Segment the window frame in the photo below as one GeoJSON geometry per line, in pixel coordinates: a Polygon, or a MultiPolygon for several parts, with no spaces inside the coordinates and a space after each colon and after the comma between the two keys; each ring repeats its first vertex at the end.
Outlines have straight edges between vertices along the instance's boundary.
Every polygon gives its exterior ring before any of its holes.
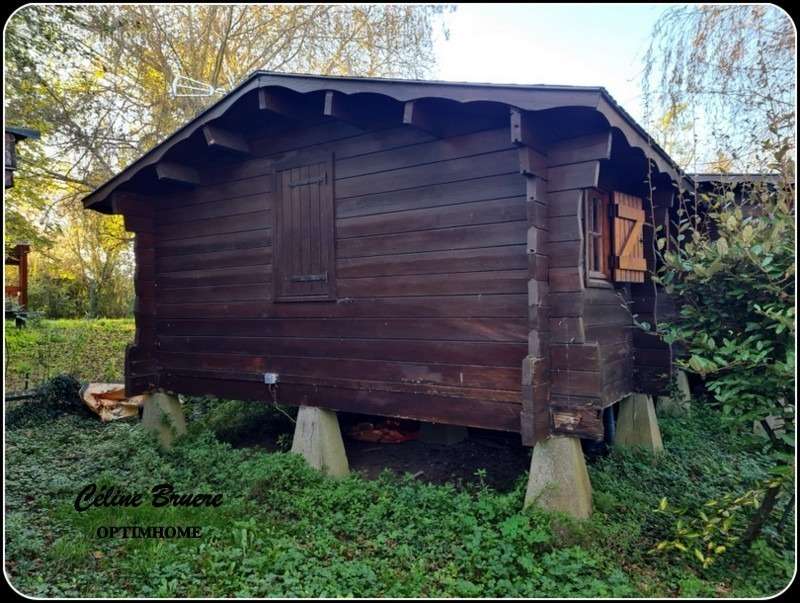
{"type": "Polygon", "coordinates": [[[611,204],[610,193],[598,188],[588,188],[583,190],[583,232],[584,244],[583,248],[585,273],[587,286],[605,287],[613,287],[613,283],[611,263],[612,237],[612,222],[610,216],[610,209],[611,204]]]}

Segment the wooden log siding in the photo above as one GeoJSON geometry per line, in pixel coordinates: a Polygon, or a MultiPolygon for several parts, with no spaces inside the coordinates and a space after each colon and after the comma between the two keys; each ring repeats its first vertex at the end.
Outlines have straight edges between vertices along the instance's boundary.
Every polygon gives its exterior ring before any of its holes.
{"type": "Polygon", "coordinates": [[[549,256],[549,273],[550,393],[549,426],[552,433],[599,439],[604,434],[598,411],[617,400],[620,392],[632,391],[630,362],[629,357],[631,316],[613,286],[587,286],[584,262],[583,190],[598,185],[602,163],[611,157],[611,131],[603,131],[556,143],[548,150],[547,161],[549,256]]]}
{"type": "Polygon", "coordinates": [[[522,362],[522,407],[520,415],[520,431],[523,444],[531,446],[548,436],[550,432],[548,413],[550,393],[549,382],[550,363],[549,359],[548,272],[548,235],[547,158],[536,147],[541,148],[527,114],[512,108],[510,112],[510,126],[512,141],[519,148],[519,170],[525,182],[526,192],[525,200],[527,229],[526,236],[526,249],[528,261],[527,285],[528,299],[528,351],[522,362]]]}
{"type": "MultiPolygon", "coordinates": [[[[637,390],[656,395],[662,393],[669,387],[674,351],[671,346],[665,343],[657,337],[643,332],[636,332],[633,337],[634,349],[634,367],[637,390]]],[[[664,237],[670,228],[669,213],[675,194],[673,189],[661,186],[656,188],[652,194],[652,206],[648,199],[643,200],[646,217],[643,234],[645,255],[649,269],[654,269],[657,260],[654,248],[656,238],[664,237]],[[660,227],[660,232],[655,231],[660,227]]],[[[671,299],[661,287],[655,287],[648,273],[643,284],[631,284],[632,309],[641,320],[653,325],[668,318],[675,310],[671,299]]]]}
{"type": "Polygon", "coordinates": [[[513,431],[520,431],[521,365],[528,350],[529,330],[528,288],[531,265],[526,256],[529,218],[528,185],[520,175],[519,150],[512,144],[508,126],[444,139],[408,126],[365,132],[350,124],[336,122],[295,128],[268,139],[248,141],[252,156],[219,168],[200,169],[203,184],[156,199],[155,246],[156,314],[147,318],[156,335],[161,386],[183,391],[269,400],[262,373],[280,373],[279,400],[293,404],[316,404],[335,409],[413,417],[513,431]],[[335,154],[336,302],[272,302],[272,174],[275,161],[322,150],[335,154]]]}
{"type": "Polygon", "coordinates": [[[126,230],[134,233],[134,251],[136,259],[136,266],[134,276],[134,304],[135,330],[134,341],[125,347],[125,387],[126,395],[130,396],[158,386],[159,370],[155,357],[156,341],[155,323],[156,313],[156,266],[154,206],[151,200],[140,196],[122,192],[114,192],[111,202],[114,212],[122,215],[126,230]]]}

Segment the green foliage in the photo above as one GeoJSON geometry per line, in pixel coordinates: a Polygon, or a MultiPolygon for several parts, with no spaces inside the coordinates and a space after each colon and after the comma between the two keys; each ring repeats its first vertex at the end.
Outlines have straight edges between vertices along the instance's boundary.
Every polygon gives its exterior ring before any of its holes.
{"type": "Polygon", "coordinates": [[[647,551],[670,530],[668,520],[649,512],[664,495],[679,506],[718,496],[724,491],[757,481],[765,474],[768,457],[741,449],[736,435],[715,425],[703,408],[690,419],[664,419],[662,427],[667,452],[656,460],[641,452],[618,450],[591,467],[596,512],[590,521],[578,522],[533,508],[523,512],[524,475],[513,492],[499,494],[482,484],[468,489],[432,485],[386,472],[373,482],[357,475],[333,481],[310,469],[299,456],[230,445],[219,440],[208,426],[233,428],[236,414],[259,405],[195,398],[186,401],[190,432],[165,453],[135,421],[102,422],[70,413],[7,427],[7,566],[12,583],[23,592],[40,596],[125,596],[444,597],[465,596],[576,597],[768,595],[786,586],[793,572],[793,541],[778,549],[756,545],[731,563],[719,562],[704,574],[679,558],[652,556],[647,551]],[[222,492],[225,500],[220,508],[97,508],[77,514],[71,504],[79,489],[90,482],[121,487],[128,492],[146,492],[157,483],[169,482],[180,492],[222,492]],[[197,540],[99,539],[93,535],[97,527],[113,525],[201,525],[204,536],[197,540]]]}
{"type": "Polygon", "coordinates": [[[748,507],[757,508],[760,504],[759,496],[764,494],[764,489],[752,489],[739,496],[728,493],[719,500],[711,499],[692,517],[687,509],[671,509],[666,497],[661,500],[657,512],[662,513],[669,513],[677,517],[674,539],[659,542],[653,551],[677,551],[700,563],[703,568],[707,568],[721,555],[738,543],[746,525],[747,516],[742,511],[748,507]]]}
{"type": "MultiPolygon", "coordinates": [[[[683,215],[676,241],[663,255],[664,263],[657,280],[679,301],[678,316],[658,326],[666,342],[678,342],[686,349],[687,357],[678,361],[684,368],[705,377],[706,386],[722,410],[723,418],[739,425],[761,420],[771,415],[782,417],[787,424],[785,444],[793,444],[787,435],[793,432],[794,409],[795,277],[795,214],[790,191],[755,189],[746,206],[735,201],[732,193],[706,196],[708,224],[704,224],[698,215],[683,215]]],[[[665,247],[665,240],[661,238],[660,247],[665,247]]]]}
{"type": "Polygon", "coordinates": [[[234,445],[250,444],[265,441],[266,436],[284,433],[292,428],[297,409],[284,409],[268,403],[252,401],[222,400],[211,397],[192,398],[192,418],[196,420],[192,428],[196,430],[209,429],[221,441],[234,445]]]}
{"type": "MultiPolygon", "coordinates": [[[[655,546],[655,552],[681,551],[707,569],[737,544],[747,546],[771,522],[780,493],[794,479],[795,309],[795,216],[792,187],[753,186],[741,200],[731,191],[701,196],[702,207],[691,212],[681,207],[677,235],[673,240],[658,239],[658,248],[664,250],[662,266],[656,279],[677,300],[678,314],[657,326],[661,337],[686,353],[676,364],[703,377],[714,404],[721,409],[721,422],[740,433],[742,447],[762,446],[772,459],[769,474],[756,484],[689,507],[670,509],[668,499],[662,500],[658,512],[670,515],[675,521],[673,533],[655,546]],[[751,435],[753,422],[764,426],[768,436],[765,446],[751,435]],[[781,434],[771,430],[767,418],[776,417],[784,423],[781,434]]],[[[776,167],[785,163],[786,147],[776,153],[776,167]]]]}
{"type": "Polygon", "coordinates": [[[100,381],[121,382],[124,374],[124,353],[126,345],[133,341],[135,327],[132,319],[69,320],[50,320],[34,319],[23,329],[15,329],[13,321],[5,321],[6,350],[8,363],[6,371],[6,391],[24,390],[26,381],[31,389],[62,373],[70,374],[80,381],[100,381]]]}

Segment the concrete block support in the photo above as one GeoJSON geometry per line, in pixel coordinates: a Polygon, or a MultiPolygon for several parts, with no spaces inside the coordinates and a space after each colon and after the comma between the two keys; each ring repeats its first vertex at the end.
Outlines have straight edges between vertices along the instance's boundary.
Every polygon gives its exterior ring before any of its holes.
{"type": "Polygon", "coordinates": [[[590,517],[592,508],[591,497],[591,485],[579,438],[554,436],[535,444],[533,451],[524,505],[536,504],[547,510],[562,512],[579,519],[590,517]]]}
{"type": "Polygon", "coordinates": [[[674,375],[673,392],[672,396],[659,396],[657,399],[658,414],[665,416],[688,416],[691,412],[691,392],[686,373],[681,370],[676,370],[674,375]]]}
{"type": "Polygon", "coordinates": [[[157,434],[161,446],[166,449],[171,448],[176,437],[186,433],[186,422],[183,409],[177,396],[163,391],[157,391],[146,396],[143,402],[142,423],[144,428],[157,434]]]}
{"type": "Polygon", "coordinates": [[[317,407],[301,406],[298,412],[291,452],[302,455],[311,466],[332,477],[346,477],[349,473],[349,467],[337,416],[335,412],[317,407]]]}
{"type": "Polygon", "coordinates": [[[651,396],[638,393],[629,396],[621,401],[616,427],[616,444],[622,446],[637,446],[642,447],[655,454],[663,451],[663,444],[656,416],[654,404],[651,396]]]}
{"type": "Polygon", "coordinates": [[[423,422],[420,427],[420,433],[419,437],[420,441],[430,444],[447,445],[454,445],[460,443],[468,438],[468,428],[461,426],[439,424],[423,422]]]}

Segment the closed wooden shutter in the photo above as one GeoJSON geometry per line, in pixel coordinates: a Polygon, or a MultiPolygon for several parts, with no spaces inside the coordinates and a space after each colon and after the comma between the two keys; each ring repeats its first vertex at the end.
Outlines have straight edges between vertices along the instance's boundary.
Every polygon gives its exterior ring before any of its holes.
{"type": "Polygon", "coordinates": [[[644,282],[647,265],[644,252],[643,229],[645,215],[641,198],[623,193],[614,192],[612,196],[612,255],[613,281],[640,283],[644,282]]]}
{"type": "Polygon", "coordinates": [[[335,240],[333,174],[333,157],[331,153],[323,157],[302,157],[276,165],[273,241],[273,277],[275,301],[314,301],[335,299],[335,240]]]}

